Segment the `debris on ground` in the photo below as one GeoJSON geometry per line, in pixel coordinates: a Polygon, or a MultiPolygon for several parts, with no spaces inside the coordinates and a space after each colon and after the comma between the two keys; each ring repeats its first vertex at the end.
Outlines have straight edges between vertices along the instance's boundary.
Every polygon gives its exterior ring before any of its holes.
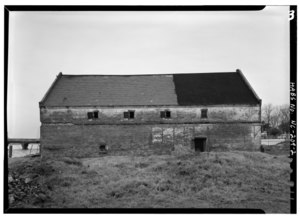
{"type": "Polygon", "coordinates": [[[9,189],[8,188],[9,196],[9,201],[10,205],[11,205],[16,202],[21,201],[28,200],[26,199],[39,201],[40,200],[44,201],[46,198],[43,190],[39,183],[35,182],[35,180],[30,177],[25,178],[13,172],[12,171],[9,175],[9,181],[8,185],[9,189]]]}
{"type": "Polygon", "coordinates": [[[44,178],[44,171],[42,167],[34,165],[32,165],[36,163],[40,163],[40,161],[37,162],[33,161],[27,161],[25,162],[17,162],[15,167],[9,169],[8,178],[8,195],[9,207],[18,207],[20,203],[23,204],[25,203],[41,206],[39,203],[42,203],[48,199],[51,199],[47,195],[46,188],[42,184],[41,180],[45,179],[44,178]]]}

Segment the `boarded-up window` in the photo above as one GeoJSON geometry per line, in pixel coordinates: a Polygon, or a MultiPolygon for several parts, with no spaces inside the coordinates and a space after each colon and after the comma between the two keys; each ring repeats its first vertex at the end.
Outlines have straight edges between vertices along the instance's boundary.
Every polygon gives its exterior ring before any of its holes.
{"type": "Polygon", "coordinates": [[[98,119],[99,115],[98,116],[99,111],[95,111],[93,112],[89,112],[87,113],[88,119],[98,119]]]}
{"type": "Polygon", "coordinates": [[[129,116],[129,112],[127,111],[128,112],[124,112],[124,118],[127,118],[128,120],[129,116]]]}
{"type": "Polygon", "coordinates": [[[93,119],[93,112],[89,112],[87,113],[88,119],[93,119]]]}
{"type": "Polygon", "coordinates": [[[207,118],[208,109],[201,109],[201,118],[207,118]]]}
{"type": "Polygon", "coordinates": [[[163,112],[165,111],[161,111],[160,113],[160,117],[163,118],[164,118],[165,113],[163,112]]]}
{"type": "Polygon", "coordinates": [[[129,119],[134,119],[134,111],[130,110],[125,112],[124,113],[124,118],[129,119]]]}
{"type": "Polygon", "coordinates": [[[171,111],[167,110],[163,111],[160,112],[160,117],[163,118],[171,118],[171,111]]]}

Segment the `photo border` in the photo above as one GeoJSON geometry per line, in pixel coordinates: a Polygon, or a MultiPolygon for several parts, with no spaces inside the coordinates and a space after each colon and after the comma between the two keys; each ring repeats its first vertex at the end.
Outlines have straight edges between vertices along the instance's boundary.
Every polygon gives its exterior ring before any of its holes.
{"type": "MultiPolygon", "coordinates": [[[[9,37],[9,12],[14,11],[100,11],[250,11],[261,10],[267,5],[205,5],[201,6],[197,5],[144,5],[140,6],[134,5],[5,5],[4,8],[4,145],[4,213],[205,213],[209,214],[216,213],[264,213],[264,211],[259,209],[212,209],[208,208],[204,209],[200,208],[188,208],[184,209],[180,208],[155,208],[151,209],[147,208],[118,208],[110,209],[106,208],[90,209],[68,209],[70,208],[64,209],[40,208],[36,209],[28,208],[9,208],[8,197],[8,149],[6,144],[8,144],[7,125],[7,92],[8,70],[8,53],[9,49],[8,45],[9,37]]],[[[294,184],[291,188],[291,213],[296,213],[296,128],[296,101],[296,86],[297,56],[297,6],[293,4],[290,8],[290,12],[295,11],[290,14],[290,86],[290,116],[291,142],[290,144],[291,150],[290,154],[292,171],[290,179],[294,184]]]]}

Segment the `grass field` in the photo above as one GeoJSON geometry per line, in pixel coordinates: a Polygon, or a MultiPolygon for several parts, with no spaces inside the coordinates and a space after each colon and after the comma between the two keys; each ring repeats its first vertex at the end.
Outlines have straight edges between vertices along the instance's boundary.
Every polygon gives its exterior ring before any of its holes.
{"type": "Polygon", "coordinates": [[[257,152],[211,152],[181,156],[155,156],[143,157],[121,156],[106,156],[98,158],[73,159],[65,158],[56,161],[50,160],[40,160],[40,158],[11,158],[9,164],[9,170],[22,176],[35,177],[31,185],[35,183],[43,188],[43,198],[35,197],[29,194],[21,200],[12,202],[11,207],[50,208],[173,208],[252,208],[261,209],[269,213],[290,213],[290,187],[289,176],[290,170],[288,157],[283,155],[273,155],[257,152]]]}

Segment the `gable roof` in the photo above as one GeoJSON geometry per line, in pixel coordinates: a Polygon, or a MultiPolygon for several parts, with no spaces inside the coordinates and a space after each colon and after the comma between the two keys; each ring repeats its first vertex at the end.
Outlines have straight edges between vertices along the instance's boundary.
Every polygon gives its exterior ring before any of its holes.
{"type": "Polygon", "coordinates": [[[65,75],[59,74],[41,102],[40,106],[145,106],[176,105],[182,106],[191,105],[207,105],[230,104],[246,104],[255,105],[260,103],[260,100],[244,77],[240,70],[236,72],[218,73],[173,74],[153,75],[65,75]]]}

